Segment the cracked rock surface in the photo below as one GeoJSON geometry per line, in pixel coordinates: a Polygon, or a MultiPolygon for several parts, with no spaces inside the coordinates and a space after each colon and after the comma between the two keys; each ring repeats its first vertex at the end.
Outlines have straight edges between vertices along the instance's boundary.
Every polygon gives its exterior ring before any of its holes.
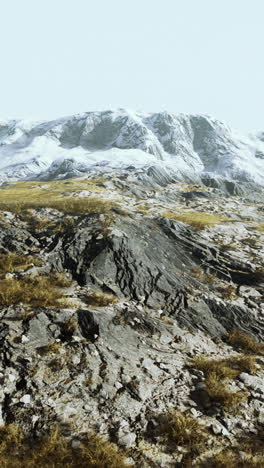
{"type": "MultiPolygon", "coordinates": [[[[263,264],[262,233],[247,251],[239,255],[233,244],[246,240],[250,233],[240,219],[231,226],[214,226],[202,232],[196,231],[187,225],[164,216],[164,193],[158,195],[147,214],[140,213],[133,203],[128,204],[126,214],[115,210],[111,228],[102,229],[100,214],[74,216],[73,228],[60,232],[54,232],[48,229],[36,233],[21,216],[4,212],[0,220],[0,253],[16,252],[22,255],[35,255],[42,261],[42,265],[8,273],[19,279],[62,271],[72,282],[70,287],[65,288],[67,297],[75,304],[63,307],[34,307],[24,303],[3,305],[0,310],[0,382],[1,424],[17,423],[33,435],[43,433],[55,423],[59,423],[65,434],[73,436],[92,429],[127,449],[133,463],[139,466],[154,467],[176,466],[177,457],[167,452],[156,434],[157,417],[175,407],[201,421],[210,429],[211,437],[218,435],[233,443],[246,422],[254,433],[263,423],[264,387],[263,357],[258,356],[258,373],[243,372],[230,384],[235,391],[244,390],[248,396],[237,414],[230,414],[212,402],[206,393],[204,373],[190,366],[190,360],[196,356],[203,355],[216,359],[239,355],[223,338],[229,331],[240,330],[260,341],[264,339],[264,306],[263,291],[264,277],[260,274],[263,264]],[[90,305],[86,298],[94,291],[116,297],[112,304],[100,306],[90,305]],[[240,226],[236,238],[232,239],[234,226],[240,226]],[[256,254],[255,248],[259,237],[261,242],[256,254]],[[233,293],[227,295],[231,285],[233,293]],[[223,248],[228,242],[230,249],[223,248]]],[[[207,196],[189,201],[201,209],[234,210],[236,199],[226,198],[216,203],[213,197],[207,196]]],[[[260,223],[264,217],[261,211],[253,210],[245,203],[239,211],[254,214],[260,223]]],[[[47,210],[44,215],[51,219],[62,216],[57,211],[47,210]]],[[[179,197],[167,203],[179,204],[186,210],[185,199],[179,197]]]]}

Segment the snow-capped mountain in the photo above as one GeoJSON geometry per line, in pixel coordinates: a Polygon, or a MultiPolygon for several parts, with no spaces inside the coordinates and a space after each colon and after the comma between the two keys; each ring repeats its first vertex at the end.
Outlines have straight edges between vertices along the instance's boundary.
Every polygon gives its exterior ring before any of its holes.
{"type": "Polygon", "coordinates": [[[149,114],[122,110],[114,111],[90,112],[52,121],[34,122],[12,120],[0,122],[0,180],[11,180],[36,177],[49,179],[84,175],[91,172],[128,171],[144,171],[149,168],[170,173],[180,180],[196,180],[205,173],[241,181],[253,182],[264,185],[264,134],[256,136],[252,135],[244,136],[218,120],[202,115],[174,115],[166,112],[149,114]]]}

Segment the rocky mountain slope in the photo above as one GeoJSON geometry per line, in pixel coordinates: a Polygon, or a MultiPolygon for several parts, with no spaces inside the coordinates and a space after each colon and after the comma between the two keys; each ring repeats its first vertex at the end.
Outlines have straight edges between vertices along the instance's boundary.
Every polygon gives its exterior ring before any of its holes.
{"type": "Polygon", "coordinates": [[[175,115],[165,112],[153,114],[136,113],[121,109],[117,111],[91,112],[47,122],[0,121],[0,180],[38,177],[42,179],[50,179],[84,175],[88,173],[115,174],[129,173],[141,178],[150,168],[152,177],[170,179],[189,182],[199,182],[202,176],[209,173],[211,177],[219,176],[228,179],[264,184],[264,145],[262,137],[241,135],[224,124],[210,117],[199,115],[175,115]]]}
{"type": "MultiPolygon", "coordinates": [[[[1,407],[1,422],[8,427],[14,423],[20,426],[33,442],[57,425],[73,450],[78,451],[84,435],[92,431],[123,448],[129,465],[141,467],[210,466],[239,467],[263,466],[264,402],[264,292],[264,217],[263,204],[240,196],[227,196],[218,188],[172,183],[154,190],[138,182],[129,184],[128,178],[107,179],[6,183],[0,187],[0,269],[1,407]]],[[[104,465],[94,462],[91,466],[118,467],[111,463],[104,465]]]]}

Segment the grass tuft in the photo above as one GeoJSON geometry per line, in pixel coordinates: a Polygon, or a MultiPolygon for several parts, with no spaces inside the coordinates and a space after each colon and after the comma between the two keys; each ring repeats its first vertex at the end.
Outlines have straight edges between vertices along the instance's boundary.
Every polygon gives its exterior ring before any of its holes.
{"type": "Polygon", "coordinates": [[[78,320],[76,318],[72,317],[65,322],[63,328],[64,332],[68,334],[72,334],[77,330],[78,326],[78,320]]]}
{"type": "Polygon", "coordinates": [[[212,401],[219,404],[226,409],[236,408],[239,404],[247,399],[247,394],[241,391],[235,392],[229,390],[228,385],[229,381],[236,378],[241,372],[247,372],[254,373],[257,371],[256,362],[256,358],[252,356],[240,355],[242,356],[233,356],[225,359],[215,360],[202,356],[198,356],[193,359],[190,364],[191,366],[204,372],[205,376],[205,383],[207,392],[212,401]]]}
{"type": "Polygon", "coordinates": [[[33,256],[20,254],[11,252],[12,253],[4,253],[0,254],[0,277],[3,276],[7,273],[12,273],[16,271],[22,271],[33,265],[36,266],[40,266],[43,264],[39,258],[33,256]]]}
{"type": "Polygon", "coordinates": [[[68,288],[72,285],[72,281],[67,278],[66,279],[65,273],[59,272],[55,272],[57,273],[51,273],[49,276],[50,281],[52,282],[54,286],[61,288],[68,288]]]}
{"type": "Polygon", "coordinates": [[[236,300],[238,296],[237,295],[237,289],[234,285],[230,284],[224,287],[219,287],[218,290],[221,295],[223,299],[228,300],[236,300]]]}
{"type": "Polygon", "coordinates": [[[94,434],[86,434],[79,442],[77,448],[73,448],[71,442],[64,437],[57,427],[49,434],[34,441],[26,437],[19,429],[12,425],[0,427],[0,445],[1,467],[6,468],[40,468],[62,468],[128,468],[129,466],[125,460],[125,454],[112,444],[103,440],[102,438],[94,434]]]}
{"type": "Polygon", "coordinates": [[[238,439],[236,445],[225,450],[217,454],[212,458],[211,457],[203,462],[200,466],[203,468],[212,468],[210,467],[219,468],[263,468],[264,464],[264,432],[260,430],[257,434],[248,434],[244,435],[238,439]]]}
{"type": "Polygon", "coordinates": [[[238,350],[242,350],[247,353],[264,355],[264,343],[261,343],[251,336],[245,333],[238,330],[236,330],[226,335],[225,338],[228,344],[238,350]]]}
{"type": "Polygon", "coordinates": [[[191,226],[196,230],[200,231],[208,227],[209,227],[227,222],[231,220],[228,217],[214,214],[202,212],[193,212],[191,211],[179,214],[175,213],[171,211],[165,211],[162,216],[173,220],[180,221],[191,226]]]}
{"type": "MultiPolygon", "coordinates": [[[[5,459],[5,456],[9,454],[13,454],[13,456],[17,456],[23,443],[24,437],[23,432],[16,426],[12,424],[5,426],[0,426],[0,458],[1,460],[5,459]]],[[[1,466],[11,466],[6,464],[4,464],[1,466]]]]}
{"type": "Polygon", "coordinates": [[[202,371],[207,375],[211,373],[215,373],[220,379],[231,378],[229,379],[235,378],[242,372],[247,372],[254,373],[257,371],[256,362],[256,358],[253,356],[239,355],[241,356],[233,356],[223,359],[211,359],[207,357],[203,356],[198,356],[193,359],[190,364],[193,367],[202,371]]]}
{"type": "Polygon", "coordinates": [[[21,303],[35,307],[63,307],[66,305],[60,302],[63,296],[63,292],[57,286],[63,284],[58,280],[54,279],[54,277],[39,276],[34,278],[26,277],[19,280],[15,279],[8,279],[0,280],[0,305],[2,306],[15,305],[21,303]]]}
{"type": "Polygon", "coordinates": [[[235,409],[243,402],[246,401],[248,396],[246,392],[240,391],[235,392],[228,389],[227,382],[220,379],[218,373],[211,373],[206,377],[205,381],[207,392],[211,400],[215,403],[217,403],[226,410],[235,409]]]}
{"type": "Polygon", "coordinates": [[[84,303],[85,301],[87,305],[95,307],[105,307],[118,302],[118,300],[114,295],[100,292],[92,292],[87,295],[88,296],[83,297],[84,303]]]}
{"type": "Polygon", "coordinates": [[[211,286],[215,283],[216,279],[216,278],[214,275],[210,274],[204,272],[201,267],[197,266],[196,266],[192,268],[191,273],[195,278],[202,282],[207,284],[211,286]]]}
{"type": "Polygon", "coordinates": [[[60,354],[61,350],[61,344],[56,342],[52,343],[49,344],[49,345],[39,348],[39,351],[41,351],[41,353],[45,355],[52,354],[60,354]]]}
{"type": "Polygon", "coordinates": [[[208,436],[208,432],[206,428],[195,419],[188,415],[176,410],[171,410],[166,414],[161,416],[158,430],[163,442],[170,451],[174,451],[178,446],[182,446],[188,449],[188,453],[192,456],[198,453],[205,447],[208,436]]]}

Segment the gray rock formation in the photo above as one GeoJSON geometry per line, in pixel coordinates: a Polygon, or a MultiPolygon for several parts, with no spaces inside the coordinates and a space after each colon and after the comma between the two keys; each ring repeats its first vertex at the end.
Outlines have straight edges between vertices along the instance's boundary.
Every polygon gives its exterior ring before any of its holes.
{"type": "MultiPolygon", "coordinates": [[[[67,297],[77,303],[63,307],[31,307],[26,304],[8,305],[0,307],[0,340],[1,346],[0,373],[1,389],[0,394],[1,422],[7,424],[15,422],[35,436],[47,432],[48,428],[58,422],[65,436],[73,437],[92,429],[128,449],[131,457],[139,466],[152,467],[175,466],[175,457],[163,449],[158,433],[159,416],[174,408],[186,411],[209,427],[213,437],[219,435],[235,442],[247,417],[252,431],[257,431],[263,419],[261,408],[263,404],[263,373],[261,357],[258,362],[258,376],[243,371],[230,385],[234,391],[246,391],[248,396],[239,414],[227,415],[224,409],[209,398],[203,372],[190,366],[190,359],[200,354],[216,358],[234,356],[235,351],[222,339],[226,333],[238,329],[261,341],[264,337],[263,304],[263,273],[260,268],[262,257],[252,260],[257,241],[248,244],[250,257],[236,256],[216,240],[218,235],[228,241],[229,231],[239,225],[243,242],[247,238],[239,219],[244,213],[242,206],[233,226],[226,226],[203,233],[162,215],[165,202],[185,207],[186,202],[216,210],[218,204],[234,207],[229,198],[217,198],[219,192],[198,190],[187,191],[185,186],[182,191],[167,193],[165,189],[156,198],[160,212],[144,216],[135,211],[122,211],[121,207],[112,208],[112,225],[105,224],[105,214],[71,215],[73,223],[63,230],[54,230],[47,224],[40,232],[21,214],[2,213],[0,236],[0,253],[14,252],[27,255],[37,255],[43,262],[43,266],[34,266],[7,274],[17,279],[55,272],[63,272],[74,281],[67,290],[67,297]],[[118,300],[101,307],[88,304],[87,297],[94,292],[111,295],[118,300]],[[227,228],[226,238],[220,233],[227,228]]],[[[42,214],[50,221],[63,219],[63,214],[53,210],[35,210],[35,216],[42,214]]],[[[262,220],[262,210],[253,211],[245,202],[245,213],[257,213],[262,220]]],[[[142,186],[142,194],[147,196],[147,189],[142,186]]]]}

